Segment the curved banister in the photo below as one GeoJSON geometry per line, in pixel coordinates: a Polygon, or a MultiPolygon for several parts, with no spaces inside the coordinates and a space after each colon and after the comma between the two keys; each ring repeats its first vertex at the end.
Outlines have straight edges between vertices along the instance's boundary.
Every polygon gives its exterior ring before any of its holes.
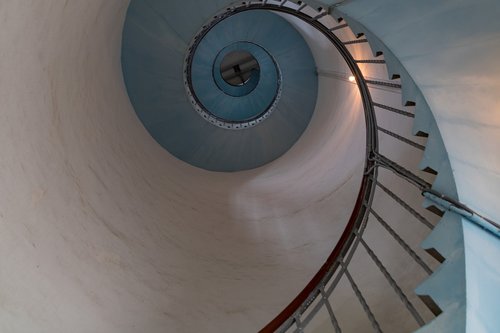
{"type": "MultiPolygon", "coordinates": [[[[317,287],[322,282],[329,279],[337,270],[340,266],[339,259],[346,255],[355,239],[355,231],[359,229],[369,213],[367,207],[371,206],[376,186],[377,170],[374,162],[367,157],[378,152],[378,135],[374,107],[368,85],[357,62],[340,39],[327,27],[318,21],[318,16],[312,17],[299,10],[284,6],[282,1],[278,6],[265,1],[256,3],[248,2],[243,2],[226,9],[225,14],[215,15],[218,21],[223,17],[225,18],[237,13],[252,10],[266,10],[284,13],[298,18],[314,27],[319,31],[337,48],[355,77],[362,99],[365,117],[366,129],[366,157],[365,170],[361,186],[357,198],[356,203],[348,223],[339,241],[326,261],[306,286],[282,312],[259,332],[264,333],[269,333],[277,331],[285,325],[304,304],[309,304],[321,293],[317,287]]],[[[305,5],[299,8],[305,9],[305,5]]]]}
{"type": "MultiPolygon", "coordinates": [[[[300,0],[296,3],[288,0],[276,1],[259,0],[235,3],[213,17],[215,18],[201,29],[207,31],[221,21],[235,14],[251,10],[264,10],[278,12],[290,15],[312,26],[331,42],[342,56],[352,73],[360,92],[364,110],[366,129],[366,158],[364,174],[353,211],[339,241],[323,265],[305,287],[291,302],[285,309],[262,329],[260,333],[285,332],[295,323],[298,333],[302,331],[301,317],[321,294],[324,303],[343,275],[348,277],[350,283],[376,331],[381,330],[378,323],[347,268],[358,246],[362,245],[403,302],[420,327],[426,323],[407,297],[363,238],[362,238],[369,216],[373,216],[417,262],[424,266],[427,273],[431,275],[432,271],[392,228],[371,208],[377,186],[384,187],[377,179],[378,167],[385,167],[421,190],[422,194],[432,201],[445,201],[449,210],[454,210],[490,231],[499,235],[498,224],[481,216],[466,206],[432,190],[431,184],[378,153],[379,148],[378,135],[379,131],[387,134],[418,149],[423,150],[424,146],[377,126],[375,107],[381,107],[399,114],[413,118],[413,114],[378,103],[373,103],[368,84],[387,85],[395,89],[401,89],[401,84],[366,80],[358,64],[385,64],[385,60],[355,60],[347,48],[348,45],[366,43],[365,39],[347,42],[342,42],[333,32],[345,28],[348,24],[342,24],[332,27],[326,26],[319,20],[329,14],[329,10],[313,10],[300,0]],[[326,292],[324,288],[337,272],[333,282],[326,292]]],[[[330,306],[328,310],[336,332],[341,331],[330,306]]],[[[414,210],[404,203],[403,207],[418,218],[423,218],[414,210]]],[[[187,71],[189,72],[189,55],[187,61],[187,71]]],[[[188,85],[191,76],[186,75],[188,85]]],[[[193,54],[193,45],[188,54],[193,54]]],[[[310,320],[311,313],[305,318],[310,320]]],[[[398,197],[394,200],[401,202],[398,197]]]]}
{"type": "MultiPolygon", "coordinates": [[[[235,3],[217,15],[206,25],[202,28],[201,35],[223,20],[235,14],[251,10],[265,10],[288,14],[312,26],[331,42],[342,56],[354,76],[361,95],[364,110],[366,129],[366,158],[364,174],[353,211],[343,232],[335,247],[323,265],[303,289],[275,318],[258,332],[262,333],[285,332],[295,323],[297,327],[296,332],[302,332],[300,316],[305,313],[318,296],[322,296],[325,300],[338,283],[343,274],[347,276],[375,331],[381,331],[378,323],[347,268],[357,248],[361,244],[389,282],[419,326],[424,326],[425,322],[394,279],[390,275],[376,255],[362,237],[369,215],[374,216],[412,257],[429,275],[433,272],[391,227],[371,208],[377,186],[384,187],[377,179],[378,167],[385,167],[418,188],[426,198],[449,210],[453,210],[496,235],[500,236],[500,225],[480,215],[464,205],[433,190],[431,184],[382,155],[378,153],[379,148],[378,135],[379,131],[420,150],[425,150],[424,146],[378,126],[374,108],[381,107],[402,115],[413,118],[414,114],[373,102],[368,84],[388,86],[395,89],[402,89],[401,84],[383,82],[366,79],[358,64],[386,64],[385,60],[356,60],[346,47],[349,45],[367,43],[366,39],[343,42],[335,35],[335,31],[348,27],[345,23],[332,27],[327,27],[318,20],[329,14],[330,8],[338,5],[345,1],[334,4],[327,10],[320,8],[313,10],[303,1],[293,2],[289,0],[273,1],[259,0],[235,3]],[[337,272],[339,272],[328,292],[323,289],[337,272]],[[305,9],[314,14],[306,14],[305,9]]],[[[328,311],[336,332],[341,332],[330,306],[328,311]]],[[[405,209],[418,218],[422,219],[421,215],[406,204],[405,209]]],[[[191,57],[187,56],[187,73],[189,74],[189,62],[191,57]]],[[[187,85],[191,86],[190,78],[187,74],[187,85]]],[[[192,54],[196,45],[190,48],[189,54],[192,54]]],[[[401,201],[398,197],[395,201],[401,201]]]]}
{"type": "Polygon", "coordinates": [[[260,333],[271,333],[277,331],[289,318],[293,318],[294,313],[309,299],[317,297],[320,292],[316,287],[337,269],[339,265],[338,258],[342,256],[346,249],[350,247],[354,239],[353,232],[360,226],[360,216],[364,216],[367,212],[365,203],[367,190],[374,186],[371,176],[364,176],[359,194],[354,208],[348,223],[340,239],[332,252],[320,269],[306,286],[283,311],[260,331],[260,333]]]}

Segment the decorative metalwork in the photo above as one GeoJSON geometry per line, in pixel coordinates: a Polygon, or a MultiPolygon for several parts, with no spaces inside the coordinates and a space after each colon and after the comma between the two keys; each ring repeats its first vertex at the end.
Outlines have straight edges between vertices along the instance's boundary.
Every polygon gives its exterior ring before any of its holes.
{"type": "Polygon", "coordinates": [[[426,271],[429,275],[432,274],[432,270],[430,268],[416,253],[399,235],[385,220],[372,209],[370,209],[370,212],[376,219],[388,232],[398,243],[414,260],[416,262],[426,271]]]}
{"type": "Polygon", "coordinates": [[[393,132],[378,126],[379,131],[388,135],[396,139],[414,147],[418,149],[423,151],[425,150],[425,146],[424,146],[406,138],[393,132]]]}
{"type": "Polygon", "coordinates": [[[356,60],[356,63],[361,64],[384,64],[386,63],[385,60],[381,60],[370,59],[366,60],[356,60]]]}
{"type": "Polygon", "coordinates": [[[358,40],[353,40],[344,42],[344,45],[361,44],[364,43],[368,43],[368,40],[366,39],[356,39],[358,40]]]}
{"type": "Polygon", "coordinates": [[[430,222],[423,216],[419,213],[403,200],[399,197],[393,192],[379,182],[377,180],[377,186],[380,188],[395,201],[408,211],[411,214],[424,225],[428,227],[430,230],[434,229],[434,225],[430,222]]]}
{"type": "Polygon", "coordinates": [[[377,80],[366,80],[367,83],[370,84],[382,86],[391,88],[400,89],[402,88],[401,84],[389,82],[377,80]]]}
{"type": "Polygon", "coordinates": [[[362,237],[360,241],[363,246],[369,255],[387,280],[390,285],[394,290],[403,303],[404,303],[408,310],[420,326],[426,325],[421,316],[397,283],[395,279],[391,275],[383,264],[373,251],[368,245],[362,237]]]}
{"type": "Polygon", "coordinates": [[[189,101],[195,111],[204,119],[213,125],[228,130],[242,130],[254,127],[258,125],[270,117],[277,107],[281,98],[283,90],[282,83],[282,75],[279,67],[273,59],[278,74],[277,85],[277,90],[273,100],[260,114],[248,120],[242,121],[233,121],[219,117],[208,110],[198,98],[192,82],[192,65],[195,53],[198,46],[206,35],[218,24],[224,20],[242,11],[241,8],[245,8],[249,9],[253,6],[251,2],[245,2],[236,7],[229,7],[214,16],[208,23],[204,25],[191,41],[184,63],[184,84],[189,101]]]}
{"type": "Polygon", "coordinates": [[[427,182],[420,177],[393,161],[381,154],[373,152],[369,158],[371,160],[375,162],[376,167],[381,167],[387,169],[391,171],[403,179],[414,185],[422,192],[431,189],[431,184],[427,182]]]}
{"type": "Polygon", "coordinates": [[[415,115],[412,113],[405,111],[392,107],[378,103],[373,102],[375,103],[372,104],[376,107],[402,115],[412,118],[415,118],[415,115]]]}
{"type": "Polygon", "coordinates": [[[357,285],[354,280],[349,271],[345,267],[345,275],[349,281],[356,295],[364,310],[368,317],[375,332],[379,333],[383,333],[380,326],[369,306],[367,303],[365,298],[364,298],[362,293],[357,285]]]}

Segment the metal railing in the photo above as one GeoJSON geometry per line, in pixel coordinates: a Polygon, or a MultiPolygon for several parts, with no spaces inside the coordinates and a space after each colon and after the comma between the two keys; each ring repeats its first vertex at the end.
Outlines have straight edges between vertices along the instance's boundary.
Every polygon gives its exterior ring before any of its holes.
{"type": "MultiPolygon", "coordinates": [[[[266,10],[290,14],[313,26],[325,36],[337,49],[344,59],[350,70],[355,77],[361,96],[364,112],[366,128],[366,160],[364,174],[354,209],[343,233],[329,257],[320,269],[306,286],[284,310],[260,332],[287,332],[291,329],[297,332],[302,332],[323,307],[327,309],[334,332],[341,332],[341,328],[329,299],[343,277],[346,277],[375,331],[382,332],[381,327],[349,269],[349,265],[359,245],[366,249],[369,256],[375,263],[418,324],[423,325],[424,321],[407,296],[363,237],[370,216],[375,217],[379,222],[401,246],[426,272],[431,273],[430,268],[390,226],[372,208],[376,187],[380,184],[377,180],[379,160],[373,157],[378,155],[379,146],[378,135],[379,131],[387,132],[380,128],[377,124],[374,104],[370,93],[369,84],[379,84],[365,79],[358,64],[384,64],[385,60],[369,59],[358,60],[354,59],[347,46],[355,44],[363,44],[366,40],[342,42],[334,33],[349,26],[345,24],[340,24],[328,27],[319,21],[329,13],[321,8],[318,12],[302,2],[264,0],[256,1],[240,2],[226,8],[224,12],[216,15],[214,24],[232,15],[249,10],[266,10]]],[[[414,214],[420,219],[425,219],[413,209],[405,204],[409,212],[414,214]]],[[[409,144],[408,140],[394,134],[394,136],[409,144]]],[[[400,87],[391,84],[392,89],[400,87]]]]}
{"type": "Polygon", "coordinates": [[[373,102],[369,85],[382,85],[401,90],[401,84],[370,80],[366,80],[359,66],[360,64],[375,65],[385,64],[385,60],[375,59],[354,59],[347,46],[367,44],[365,39],[341,41],[336,34],[349,27],[346,23],[338,21],[330,25],[320,21],[329,15],[329,10],[311,8],[303,1],[277,0],[255,0],[253,1],[239,2],[227,7],[225,11],[215,16],[215,22],[241,12],[252,10],[267,10],[291,15],[311,25],[333,44],[341,55],[355,78],[362,99],[366,128],[366,159],[363,178],[353,211],[344,231],[332,252],[323,265],[306,286],[281,313],[260,331],[261,333],[280,332],[303,332],[320,310],[326,309],[333,332],[340,333],[342,329],[331,302],[332,294],[343,278],[347,280],[375,332],[383,332],[383,327],[375,315],[360,287],[349,268],[352,260],[359,248],[363,248],[370,259],[374,263],[402,304],[418,326],[424,326],[427,322],[397,280],[390,272],[366,238],[365,232],[369,223],[377,222],[387,234],[391,236],[405,254],[428,275],[433,273],[432,269],[395,229],[374,209],[373,204],[376,189],[379,189],[423,225],[429,231],[435,227],[432,223],[402,198],[396,194],[378,180],[378,171],[382,168],[390,171],[414,186],[427,198],[432,201],[443,210],[451,210],[465,217],[500,237],[500,225],[478,214],[466,206],[433,190],[430,183],[383,155],[379,153],[379,133],[383,133],[407,145],[409,149],[417,149],[421,154],[425,146],[379,126],[376,119],[375,108],[392,112],[396,116],[411,119],[415,117],[413,113],[390,106],[373,102]]]}

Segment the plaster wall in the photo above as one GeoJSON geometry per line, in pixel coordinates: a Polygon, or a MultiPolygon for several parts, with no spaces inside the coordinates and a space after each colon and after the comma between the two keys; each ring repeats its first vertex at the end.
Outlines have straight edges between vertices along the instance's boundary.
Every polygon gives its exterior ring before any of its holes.
{"type": "Polygon", "coordinates": [[[307,282],[329,254],[348,218],[358,189],[364,154],[363,118],[356,86],[331,83],[321,87],[317,110],[308,130],[295,147],[280,159],[260,169],[236,174],[211,173],[190,167],[171,156],[154,141],[140,123],[131,107],[122,79],[120,60],[121,33],[128,2],[119,0],[37,1],[6,0],[0,4],[0,153],[0,251],[4,254],[0,266],[0,331],[9,332],[198,332],[254,332],[280,311],[307,282]]]}

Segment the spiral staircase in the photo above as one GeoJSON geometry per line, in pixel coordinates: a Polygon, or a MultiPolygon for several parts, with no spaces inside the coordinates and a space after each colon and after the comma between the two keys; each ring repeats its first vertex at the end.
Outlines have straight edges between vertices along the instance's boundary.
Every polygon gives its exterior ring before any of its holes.
{"type": "Polygon", "coordinates": [[[48,1],[33,3],[8,1],[0,5],[2,119],[0,217],[3,260],[0,266],[0,328],[2,332],[472,332],[498,332],[500,325],[497,309],[500,297],[500,215],[497,207],[500,185],[498,89],[500,72],[495,59],[500,53],[500,7],[493,0],[404,3],[395,0],[295,1],[286,0],[240,1],[48,1]],[[252,55],[258,64],[241,84],[228,84],[221,69],[226,55],[242,50],[252,55]]]}

